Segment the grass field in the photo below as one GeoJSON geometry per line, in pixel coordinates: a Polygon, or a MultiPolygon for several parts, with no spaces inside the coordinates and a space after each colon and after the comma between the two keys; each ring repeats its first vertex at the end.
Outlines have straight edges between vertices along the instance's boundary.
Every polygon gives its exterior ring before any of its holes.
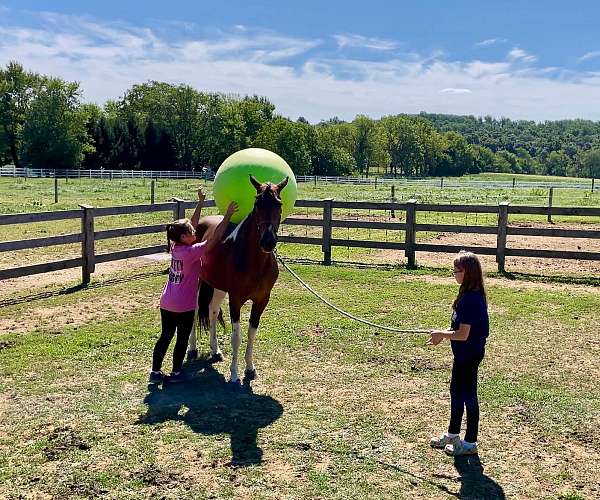
{"type": "MultiPolygon", "coordinates": [[[[544,276],[539,261],[528,264],[528,272],[503,276],[490,272],[489,295],[492,332],[480,377],[481,423],[480,459],[452,460],[428,447],[429,437],[447,426],[448,406],[447,386],[451,363],[448,344],[427,349],[424,336],[382,333],[353,322],[320,305],[283,270],[263,319],[255,355],[259,376],[250,390],[235,394],[226,388],[227,364],[210,367],[200,362],[186,366],[192,380],[182,386],[151,390],[146,383],[152,348],[159,332],[158,298],[165,279],[165,264],[140,260],[100,265],[88,288],[77,287],[77,270],[7,281],[0,290],[0,498],[450,498],[596,498],[600,496],[600,394],[598,357],[600,353],[600,272],[575,260],[565,268],[549,260],[552,276],[544,276]]],[[[450,275],[449,254],[411,272],[402,266],[382,267],[397,258],[389,252],[335,248],[333,260],[350,262],[329,267],[291,264],[316,289],[347,310],[375,322],[406,328],[446,327],[456,287],[450,275]]],[[[80,203],[104,206],[149,202],[149,181],[72,181],[61,185],[60,204],[53,204],[52,179],[0,179],[0,214],[74,208],[80,203]]],[[[301,184],[299,198],[386,199],[389,189],[301,184]]],[[[79,231],[79,220],[21,226],[0,226],[0,241],[79,231]]],[[[79,255],[79,245],[0,254],[1,268],[79,255]]],[[[169,213],[97,218],[96,229],[166,222],[169,213]]],[[[196,181],[158,181],[156,199],[161,202],[173,197],[194,199],[196,181]]],[[[436,202],[483,203],[474,190],[436,190],[419,199],[436,202]]],[[[97,241],[98,252],[163,242],[164,235],[97,241]]],[[[418,214],[429,222],[495,224],[494,216],[418,214]]],[[[560,189],[563,205],[600,206],[599,193],[560,189]]],[[[289,258],[321,260],[319,247],[279,244],[280,253],[289,258]]],[[[334,237],[389,239],[399,238],[391,232],[338,230],[334,237]]],[[[287,225],[283,231],[307,234],[318,229],[287,225]]],[[[360,217],[389,218],[388,213],[372,211],[360,217]]],[[[230,342],[221,334],[227,363],[230,342]]],[[[416,193],[397,192],[398,199],[407,199],[416,193]]],[[[541,218],[523,219],[518,223],[537,224],[541,218]]],[[[359,217],[357,213],[344,212],[339,217],[359,217]]],[[[507,190],[486,196],[506,196],[507,190]]]]}
{"type": "MultiPolygon", "coordinates": [[[[492,331],[480,379],[482,417],[479,460],[453,460],[428,447],[428,438],[446,427],[448,413],[449,345],[426,348],[424,336],[381,333],[344,319],[313,300],[286,272],[280,276],[260,330],[255,354],[259,375],[251,392],[229,393],[225,383],[226,365],[206,366],[199,362],[186,368],[193,378],[182,386],[148,391],[146,380],[152,347],[159,330],[157,300],[164,281],[163,264],[96,280],[87,290],[49,284],[44,288],[0,292],[0,497],[11,498],[449,498],[597,498],[600,494],[599,366],[600,296],[596,287],[489,280],[489,295],[492,331]]],[[[404,327],[441,327],[447,325],[450,305],[457,288],[448,271],[359,269],[346,266],[295,266],[303,278],[344,308],[377,322],[404,327]]],[[[229,361],[228,338],[222,335],[224,351],[229,361]]]]}

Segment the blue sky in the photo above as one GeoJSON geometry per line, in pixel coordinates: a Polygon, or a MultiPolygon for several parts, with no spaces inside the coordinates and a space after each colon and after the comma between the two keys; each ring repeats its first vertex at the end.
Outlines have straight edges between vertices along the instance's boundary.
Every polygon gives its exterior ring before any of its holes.
{"type": "Polygon", "coordinates": [[[600,1],[418,1],[409,2],[372,0],[357,2],[349,0],[259,1],[246,0],[145,2],[106,0],[102,2],[0,0],[0,66],[15,58],[30,69],[81,82],[85,100],[101,103],[123,94],[132,84],[154,79],[176,83],[186,83],[205,91],[266,95],[276,104],[278,112],[293,118],[304,116],[313,122],[335,116],[350,120],[359,112],[376,118],[387,114],[429,112],[499,116],[537,120],[569,118],[600,119],[600,38],[597,24],[600,17],[600,1]]]}

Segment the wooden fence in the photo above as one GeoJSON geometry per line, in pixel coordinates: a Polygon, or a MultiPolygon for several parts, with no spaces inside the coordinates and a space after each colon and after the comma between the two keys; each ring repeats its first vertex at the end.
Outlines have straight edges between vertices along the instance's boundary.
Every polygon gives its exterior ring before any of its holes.
{"type": "MultiPolygon", "coordinates": [[[[297,200],[296,207],[322,209],[322,218],[288,217],[283,224],[322,227],[321,237],[281,235],[279,241],[299,244],[320,245],[323,253],[323,264],[331,264],[331,250],[335,246],[395,250],[404,251],[408,267],[416,267],[416,251],[455,253],[462,249],[485,255],[495,255],[499,271],[504,271],[506,258],[511,256],[590,260],[600,260],[600,252],[513,248],[507,248],[507,236],[512,235],[590,239],[600,239],[600,231],[583,229],[537,228],[510,226],[509,219],[510,214],[554,215],[588,217],[600,217],[600,207],[550,207],[512,206],[507,202],[491,205],[418,204],[414,199],[405,203],[387,202],[336,201],[332,199],[320,200],[297,200]],[[424,224],[417,222],[417,212],[452,212],[497,214],[497,224],[488,226],[478,225],[424,224]],[[471,233],[496,235],[496,247],[418,243],[417,232],[432,232],[471,233]],[[404,242],[339,239],[333,238],[333,228],[357,228],[387,230],[404,232],[404,242]],[[333,214],[336,209],[367,210],[384,210],[392,213],[405,212],[404,222],[398,220],[392,222],[336,219],[333,214]]],[[[186,209],[193,209],[197,203],[175,199],[171,202],[155,204],[97,208],[82,204],[79,209],[49,212],[0,215],[0,225],[34,223],[72,219],[81,219],[81,232],[72,234],[24,240],[0,242],[0,252],[13,251],[77,243],[81,243],[81,257],[67,259],[9,269],[0,270],[0,280],[70,268],[81,267],[83,283],[88,283],[96,265],[94,264],[164,252],[164,244],[100,254],[95,252],[95,241],[105,239],[164,232],[164,224],[121,228],[99,231],[93,230],[96,217],[155,212],[171,212],[173,219],[184,218],[186,209]]],[[[205,207],[214,207],[214,201],[206,200],[205,207]]]]}

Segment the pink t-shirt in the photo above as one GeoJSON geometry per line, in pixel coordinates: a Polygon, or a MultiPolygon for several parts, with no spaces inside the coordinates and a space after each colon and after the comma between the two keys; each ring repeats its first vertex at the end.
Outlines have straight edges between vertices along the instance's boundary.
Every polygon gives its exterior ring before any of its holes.
{"type": "Polygon", "coordinates": [[[160,300],[160,307],[171,312],[185,312],[195,310],[197,302],[198,283],[202,265],[202,257],[204,253],[206,242],[190,245],[176,244],[171,247],[171,256],[172,256],[168,279],[163,290],[160,300]]]}

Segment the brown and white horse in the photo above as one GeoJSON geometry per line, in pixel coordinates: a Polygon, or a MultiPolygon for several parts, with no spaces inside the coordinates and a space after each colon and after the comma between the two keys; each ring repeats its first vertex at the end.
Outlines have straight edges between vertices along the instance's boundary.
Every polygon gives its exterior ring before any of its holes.
{"type": "MultiPolygon", "coordinates": [[[[289,181],[287,177],[278,184],[260,183],[250,174],[250,181],[255,188],[257,193],[252,212],[236,226],[231,224],[224,239],[213,247],[203,258],[203,271],[198,300],[198,312],[201,325],[210,332],[211,363],[224,360],[219,347],[216,330],[217,320],[222,323],[221,304],[229,293],[229,309],[232,326],[231,343],[232,347],[231,374],[230,382],[239,384],[238,359],[241,340],[240,333],[240,309],[248,300],[252,301],[248,332],[248,340],[245,355],[245,380],[250,381],[256,377],[256,370],[253,361],[253,349],[261,316],[269,302],[270,294],[279,274],[277,263],[273,251],[277,242],[277,233],[280,223],[282,204],[280,194],[289,181]]],[[[210,237],[215,228],[222,219],[222,216],[208,216],[200,219],[197,231],[197,237],[201,242],[210,237]]],[[[196,335],[193,330],[188,349],[188,358],[193,360],[197,356],[196,335]]]]}

